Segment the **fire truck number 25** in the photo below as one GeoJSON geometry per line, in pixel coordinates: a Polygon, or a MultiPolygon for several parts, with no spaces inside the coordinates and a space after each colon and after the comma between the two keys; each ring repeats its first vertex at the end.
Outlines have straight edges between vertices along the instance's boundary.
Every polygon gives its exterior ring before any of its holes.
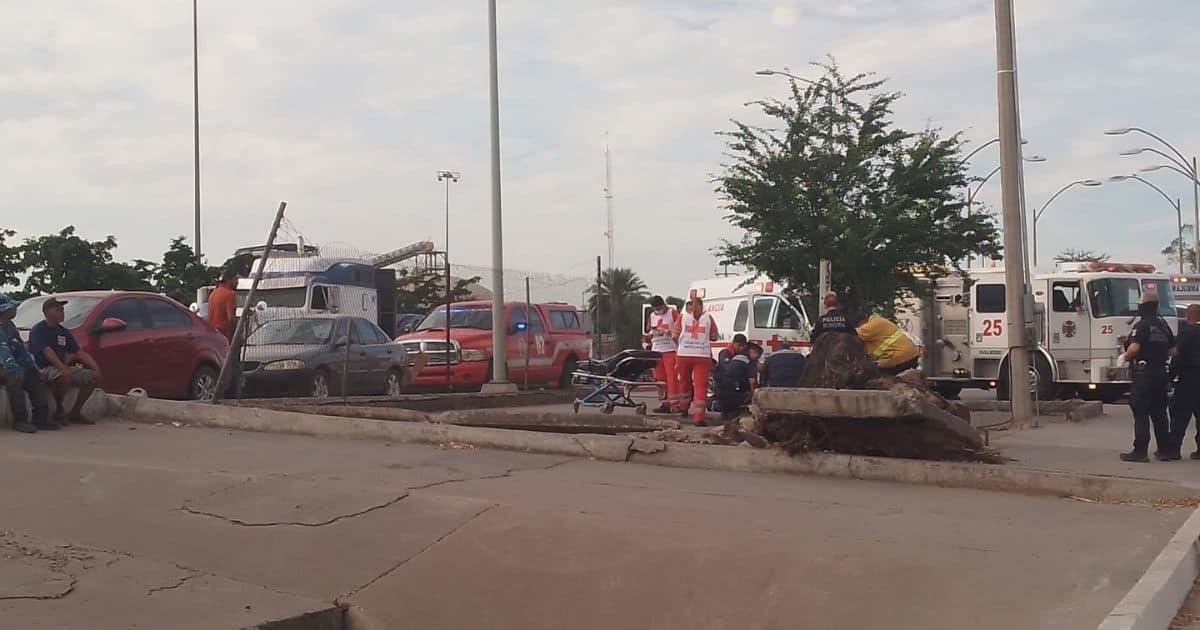
{"type": "Polygon", "coordinates": [[[998,337],[1003,335],[1003,322],[999,319],[990,319],[988,320],[983,320],[983,330],[982,335],[985,337],[998,337]]]}

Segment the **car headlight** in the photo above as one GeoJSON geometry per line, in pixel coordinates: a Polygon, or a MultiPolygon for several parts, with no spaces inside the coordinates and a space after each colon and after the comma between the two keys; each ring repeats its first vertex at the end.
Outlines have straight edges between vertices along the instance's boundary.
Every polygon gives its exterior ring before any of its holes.
{"type": "Polygon", "coordinates": [[[269,363],[262,369],[269,370],[298,370],[306,368],[304,360],[294,360],[282,360],[269,363]]]}
{"type": "Polygon", "coordinates": [[[477,349],[463,349],[461,352],[462,361],[473,362],[479,362],[487,360],[487,355],[485,351],[477,349]]]}

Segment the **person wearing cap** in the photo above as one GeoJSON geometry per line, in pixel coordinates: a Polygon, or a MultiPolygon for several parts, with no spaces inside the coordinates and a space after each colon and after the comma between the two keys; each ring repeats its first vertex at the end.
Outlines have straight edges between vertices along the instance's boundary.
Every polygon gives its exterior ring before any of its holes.
{"type": "Polygon", "coordinates": [[[7,294],[0,293],[0,384],[6,391],[11,413],[13,430],[24,433],[35,433],[38,429],[53,430],[60,428],[57,424],[50,421],[46,388],[40,377],[33,357],[28,351],[13,321],[20,303],[12,299],[7,294]],[[24,400],[27,394],[32,408],[32,423],[24,400]]]}
{"type": "Polygon", "coordinates": [[[1165,461],[1180,459],[1179,450],[1172,441],[1168,417],[1168,396],[1169,380],[1167,362],[1175,342],[1175,336],[1168,324],[1159,314],[1159,297],[1156,292],[1147,290],[1142,293],[1138,308],[1139,319],[1134,327],[1122,359],[1131,364],[1133,373],[1130,400],[1134,418],[1134,442],[1132,451],[1120,454],[1120,459],[1127,462],[1149,463],[1148,450],[1152,424],[1157,447],[1156,458],[1165,461]]]}
{"type": "Polygon", "coordinates": [[[101,379],[101,371],[96,361],[81,348],[69,329],[61,325],[65,319],[64,307],[68,302],[51,297],[45,300],[42,305],[44,320],[33,326],[29,333],[29,349],[55,400],[56,406],[54,421],[63,426],[68,422],[79,424],[95,424],[82,414],[83,407],[94,391],[95,385],[101,379]],[[64,412],[65,395],[72,389],[77,389],[76,399],[70,413],[64,412]]]}
{"type": "Polygon", "coordinates": [[[761,348],[754,344],[746,343],[744,337],[740,343],[732,344],[729,350],[722,351],[719,367],[715,381],[717,401],[722,413],[722,419],[727,421],[735,417],[748,405],[750,395],[756,383],[757,369],[753,354],[757,348],[761,356],[761,348]]]}
{"type": "Polygon", "coordinates": [[[1182,445],[1193,416],[1197,417],[1198,429],[1196,436],[1197,449],[1189,456],[1194,460],[1200,460],[1200,303],[1187,306],[1186,315],[1186,324],[1182,325],[1177,340],[1176,351],[1170,366],[1170,377],[1176,380],[1170,406],[1170,418],[1172,442],[1174,446],[1174,453],[1181,453],[1182,445]]]}
{"type": "Polygon", "coordinates": [[[797,387],[805,367],[806,359],[802,353],[790,347],[790,345],[785,341],[780,343],[779,348],[766,358],[763,367],[763,374],[760,382],[769,387],[797,387]]]}

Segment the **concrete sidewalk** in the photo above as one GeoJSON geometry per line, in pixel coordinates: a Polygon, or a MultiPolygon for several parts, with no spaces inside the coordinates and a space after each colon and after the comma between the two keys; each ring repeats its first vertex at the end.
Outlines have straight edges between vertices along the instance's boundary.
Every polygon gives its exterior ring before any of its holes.
{"type": "Polygon", "coordinates": [[[29,628],[236,628],[331,608],[338,601],[357,607],[355,627],[490,628],[857,628],[1094,628],[1138,578],[1189,512],[897,484],[675,469],[506,452],[105,422],[98,426],[34,435],[0,434],[0,476],[20,482],[0,485],[4,535],[0,542],[0,615],[29,628]]]}
{"type": "Polygon", "coordinates": [[[1133,431],[1132,413],[1128,405],[1105,405],[1105,415],[1080,423],[1067,423],[1055,418],[1041,418],[1039,428],[1022,431],[1000,431],[990,433],[991,446],[1000,450],[1003,454],[1016,460],[1015,465],[1042,470],[1168,481],[1200,489],[1200,461],[1191,461],[1188,456],[1195,448],[1194,429],[1190,430],[1183,446],[1184,461],[1143,464],[1126,463],[1119,460],[1119,453],[1129,451],[1132,445],[1133,431]]]}

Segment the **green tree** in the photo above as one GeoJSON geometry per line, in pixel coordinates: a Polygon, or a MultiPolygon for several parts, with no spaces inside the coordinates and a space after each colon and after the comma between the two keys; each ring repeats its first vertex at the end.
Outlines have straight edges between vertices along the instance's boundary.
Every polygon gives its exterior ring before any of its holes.
{"type": "Polygon", "coordinates": [[[892,108],[902,95],[882,90],[884,82],[863,74],[846,78],[832,60],[813,65],[825,74],[813,84],[792,83],[788,100],[763,100],[756,103],[774,127],[735,121],[732,131],[719,132],[727,141],[726,164],[714,181],[730,222],[745,232],[740,241],[726,241],[716,249],[723,263],[740,264],[788,284],[793,293],[815,294],[818,290],[819,260],[832,260],[832,289],[845,294],[850,302],[890,309],[898,292],[917,289],[920,274],[936,273],[971,255],[995,256],[999,251],[994,218],[983,214],[965,215],[961,192],[968,181],[960,134],[945,136],[936,127],[913,133],[894,126],[892,108]]]}
{"type": "Polygon", "coordinates": [[[26,270],[22,260],[20,245],[10,245],[9,241],[16,236],[16,231],[0,228],[0,287],[16,287],[19,283],[19,275],[26,270]]]}
{"type": "Polygon", "coordinates": [[[129,264],[113,262],[113,252],[117,246],[115,238],[111,235],[100,241],[90,242],[76,235],[74,226],[68,226],[58,233],[25,240],[21,248],[21,263],[28,272],[25,288],[30,295],[82,290],[125,289],[150,289],[153,265],[144,261],[129,264]]]}
{"type": "MultiPolygon", "coordinates": [[[[397,313],[427,313],[446,302],[446,288],[444,270],[418,268],[399,268],[397,272],[397,284],[396,305],[397,313]]],[[[452,279],[451,301],[462,301],[471,295],[470,287],[480,281],[479,276],[465,279],[452,279]]]]}
{"type": "Polygon", "coordinates": [[[186,239],[181,236],[173,239],[163,256],[162,263],[155,268],[153,278],[157,290],[184,304],[188,304],[194,301],[197,289],[204,286],[215,284],[222,270],[209,267],[196,257],[194,250],[186,243],[186,239]]]}
{"type": "Polygon", "coordinates": [[[1110,260],[1111,256],[1105,252],[1101,252],[1089,249],[1078,249],[1068,248],[1063,250],[1055,256],[1054,261],[1058,263],[1085,262],[1104,262],[1110,260]]]}
{"type": "MultiPolygon", "coordinates": [[[[1183,227],[1183,253],[1184,263],[1186,268],[1195,268],[1196,260],[1197,257],[1193,237],[1193,226],[1186,223],[1183,227]]],[[[1161,254],[1165,256],[1169,264],[1173,265],[1177,265],[1180,257],[1180,239],[1177,237],[1170,242],[1167,246],[1162,249],[1161,254]]]]}
{"type": "Polygon", "coordinates": [[[599,287],[590,288],[587,308],[590,316],[600,324],[601,333],[615,334],[620,348],[631,348],[640,346],[642,305],[649,299],[646,285],[633,270],[626,268],[612,268],[602,271],[599,287]]]}

